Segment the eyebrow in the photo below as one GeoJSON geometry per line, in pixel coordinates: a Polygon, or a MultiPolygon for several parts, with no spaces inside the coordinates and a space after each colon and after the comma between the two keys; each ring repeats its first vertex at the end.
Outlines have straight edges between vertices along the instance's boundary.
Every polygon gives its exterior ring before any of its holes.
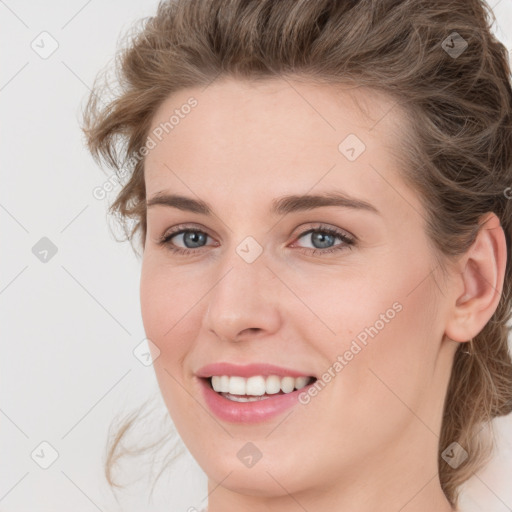
{"type": "MultiPolygon", "coordinates": [[[[371,204],[363,200],[351,197],[341,192],[325,192],[325,193],[310,195],[288,195],[273,200],[272,203],[271,213],[278,215],[283,215],[294,212],[305,211],[321,207],[334,206],[359,210],[368,211],[376,214],[380,214],[377,208],[371,204]]],[[[179,195],[158,192],[150,199],[146,203],[147,208],[157,205],[162,205],[209,216],[213,214],[213,208],[206,202],[202,200],[179,195]]]]}

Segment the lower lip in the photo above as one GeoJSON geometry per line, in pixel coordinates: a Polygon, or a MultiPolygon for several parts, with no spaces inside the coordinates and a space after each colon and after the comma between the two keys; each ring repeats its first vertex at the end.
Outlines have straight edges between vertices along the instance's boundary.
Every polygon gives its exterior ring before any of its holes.
{"type": "Polygon", "coordinates": [[[261,400],[249,402],[235,402],[223,397],[211,388],[208,379],[199,378],[203,393],[206,403],[210,409],[216,416],[225,421],[235,423],[256,423],[268,420],[276,416],[295,405],[299,404],[298,397],[300,393],[307,391],[310,386],[314,385],[314,382],[303,388],[289,393],[276,395],[261,400]]]}

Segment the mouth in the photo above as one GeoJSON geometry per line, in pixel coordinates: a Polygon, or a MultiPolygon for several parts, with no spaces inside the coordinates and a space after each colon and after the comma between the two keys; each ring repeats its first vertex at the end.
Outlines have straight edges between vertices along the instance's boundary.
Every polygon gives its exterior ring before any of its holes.
{"type": "Polygon", "coordinates": [[[263,422],[273,418],[290,408],[301,404],[300,395],[308,390],[317,381],[316,377],[298,369],[288,368],[266,363],[252,363],[243,365],[224,362],[217,362],[205,366],[197,370],[195,374],[200,386],[205,404],[215,416],[226,422],[242,424],[263,422]]]}
{"type": "Polygon", "coordinates": [[[248,367],[233,369],[233,367],[220,366],[208,370],[204,369],[197,375],[205,404],[214,415],[225,422],[237,424],[249,424],[265,422],[300,404],[300,394],[306,392],[317,381],[317,377],[304,375],[293,371],[283,371],[275,367],[248,367]],[[246,373],[243,376],[236,373],[246,373]]]}

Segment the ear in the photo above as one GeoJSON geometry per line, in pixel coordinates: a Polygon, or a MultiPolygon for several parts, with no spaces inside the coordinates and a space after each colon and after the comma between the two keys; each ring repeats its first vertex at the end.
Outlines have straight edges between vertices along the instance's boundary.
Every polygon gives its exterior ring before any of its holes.
{"type": "Polygon", "coordinates": [[[445,333],[448,338],[460,342],[468,341],[480,333],[495,312],[501,296],[504,278],[507,256],[506,239],[498,217],[493,213],[489,213],[481,218],[479,232],[473,244],[459,261],[460,277],[457,277],[459,291],[454,294],[453,307],[446,326],[445,333]]]}

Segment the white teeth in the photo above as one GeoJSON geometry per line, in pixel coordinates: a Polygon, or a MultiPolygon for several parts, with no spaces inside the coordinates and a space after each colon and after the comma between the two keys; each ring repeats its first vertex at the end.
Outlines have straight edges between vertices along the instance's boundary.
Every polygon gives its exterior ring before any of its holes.
{"type": "Polygon", "coordinates": [[[246,390],[245,394],[250,395],[257,396],[261,396],[265,394],[266,390],[265,378],[261,376],[254,376],[247,379],[246,386],[246,390]]]}
{"type": "Polygon", "coordinates": [[[300,389],[306,386],[308,383],[310,379],[309,377],[299,377],[295,379],[295,387],[296,389],[300,389]]]}
{"type": "Polygon", "coordinates": [[[221,376],[219,385],[221,393],[222,392],[228,392],[229,390],[229,383],[230,379],[229,376],[221,376]]]}
{"type": "Polygon", "coordinates": [[[260,396],[274,394],[281,392],[286,393],[301,389],[307,385],[310,381],[310,377],[301,377],[295,378],[290,376],[282,377],[271,375],[266,377],[262,376],[253,376],[248,378],[244,378],[239,376],[224,376],[211,376],[211,382],[212,386],[215,391],[221,393],[228,393],[232,395],[239,395],[260,396]]]}
{"type": "Polygon", "coordinates": [[[278,393],[281,389],[281,380],[278,376],[272,375],[267,377],[266,382],[266,393],[269,394],[273,394],[278,393]]]}
{"type": "Polygon", "coordinates": [[[235,376],[231,376],[229,380],[229,388],[228,392],[231,394],[241,395],[245,395],[246,393],[246,379],[242,377],[235,376]]]}
{"type": "Polygon", "coordinates": [[[293,391],[295,386],[295,378],[287,376],[287,377],[282,378],[281,383],[281,388],[284,393],[288,393],[293,391]]]}

